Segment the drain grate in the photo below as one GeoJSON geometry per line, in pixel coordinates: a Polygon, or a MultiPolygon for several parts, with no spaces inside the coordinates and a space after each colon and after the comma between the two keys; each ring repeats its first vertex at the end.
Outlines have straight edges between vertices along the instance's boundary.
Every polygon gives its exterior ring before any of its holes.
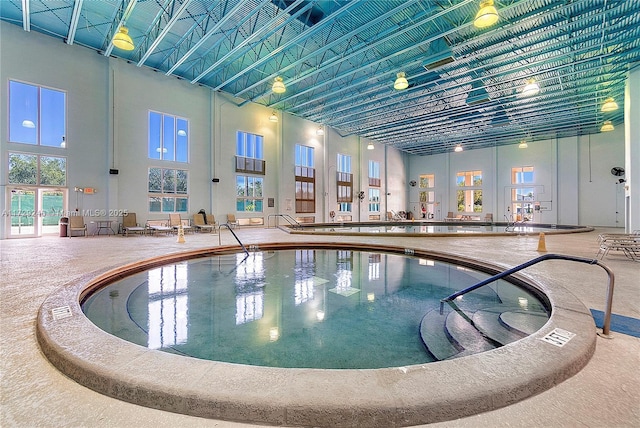
{"type": "Polygon", "coordinates": [[[54,320],[58,320],[70,317],[72,316],[72,313],[70,308],[67,304],[67,306],[58,307],[51,310],[52,314],[54,320]]]}
{"type": "Polygon", "coordinates": [[[563,347],[567,343],[576,335],[568,331],[562,329],[556,328],[541,339],[546,342],[559,347],[563,347]]]}

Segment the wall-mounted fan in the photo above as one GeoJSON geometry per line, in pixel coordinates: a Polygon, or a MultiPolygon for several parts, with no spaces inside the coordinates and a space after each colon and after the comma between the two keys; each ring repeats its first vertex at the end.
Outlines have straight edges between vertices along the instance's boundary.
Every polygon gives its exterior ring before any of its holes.
{"type": "Polygon", "coordinates": [[[625,169],[622,167],[613,167],[611,170],[611,174],[615,176],[623,176],[625,173],[625,169]]]}

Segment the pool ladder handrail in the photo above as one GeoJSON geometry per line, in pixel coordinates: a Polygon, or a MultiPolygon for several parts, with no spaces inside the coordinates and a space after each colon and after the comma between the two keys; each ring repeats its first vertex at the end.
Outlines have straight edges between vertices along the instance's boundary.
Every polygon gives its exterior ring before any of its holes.
{"type": "MultiPolygon", "coordinates": [[[[302,225],[290,215],[288,214],[269,214],[267,220],[267,226],[270,227],[270,221],[272,217],[279,217],[283,218],[288,221],[290,225],[291,225],[295,228],[293,229],[302,228],[302,225]]],[[[277,224],[273,227],[279,227],[279,224],[277,224]]]]}
{"type": "MultiPolygon", "coordinates": [[[[248,251],[244,245],[239,239],[237,235],[235,233],[232,228],[232,225],[228,223],[223,223],[221,224],[220,225],[220,230],[224,225],[230,231],[236,240],[240,245],[248,258],[249,253],[248,251]]],[[[221,240],[220,233],[218,233],[219,241],[219,245],[221,245],[221,240]]]]}
{"type": "Polygon", "coordinates": [[[573,261],[585,263],[602,267],[607,272],[608,278],[608,284],[604,318],[601,337],[610,338],[610,326],[614,285],[614,274],[607,266],[603,264],[597,259],[591,259],[573,256],[554,254],[546,254],[502,272],[484,280],[452,294],[441,300],[440,305],[440,313],[443,314],[444,303],[450,303],[456,298],[490,283],[519,271],[530,266],[546,260],[552,259],[573,261]]]}

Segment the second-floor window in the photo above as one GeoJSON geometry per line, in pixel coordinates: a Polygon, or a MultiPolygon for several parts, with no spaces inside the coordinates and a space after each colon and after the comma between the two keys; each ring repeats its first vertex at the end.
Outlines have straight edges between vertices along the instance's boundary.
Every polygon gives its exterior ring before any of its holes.
{"type": "Polygon", "coordinates": [[[263,149],[263,136],[249,133],[241,131],[237,131],[236,146],[236,172],[244,173],[265,175],[265,165],[263,149]]]}
{"type": "Polygon", "coordinates": [[[153,159],[181,162],[188,162],[189,136],[189,123],[187,119],[181,118],[171,115],[151,111],[149,112],[148,147],[148,158],[153,159]]]}
{"type": "Polygon", "coordinates": [[[62,91],[15,81],[9,81],[9,142],[44,146],[65,148],[66,122],[66,93],[62,91]]]}

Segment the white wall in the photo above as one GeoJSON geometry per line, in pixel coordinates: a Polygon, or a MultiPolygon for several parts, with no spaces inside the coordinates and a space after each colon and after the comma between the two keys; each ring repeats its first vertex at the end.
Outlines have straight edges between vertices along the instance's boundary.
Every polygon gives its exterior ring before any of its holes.
{"type": "MultiPolygon", "coordinates": [[[[356,136],[343,136],[326,126],[324,137],[315,134],[319,124],[279,112],[279,123],[269,122],[271,109],[218,92],[120,60],[103,56],[94,51],[33,32],[26,33],[20,27],[0,22],[0,54],[2,89],[0,104],[1,148],[0,177],[1,192],[0,209],[6,210],[7,152],[25,152],[50,154],[67,157],[69,200],[68,209],[76,209],[75,187],[95,187],[97,194],[79,196],[77,210],[126,210],[137,213],[138,222],[167,216],[148,212],[148,167],[183,168],[189,169],[189,216],[201,209],[214,214],[219,221],[226,222],[226,213],[235,213],[235,176],[236,132],[240,130],[263,136],[266,167],[263,214],[237,213],[237,218],[261,216],[267,221],[269,214],[284,213],[297,216],[289,207],[295,207],[294,168],[294,144],[312,145],[316,150],[316,212],[312,214],[319,221],[329,221],[328,211],[336,210],[335,166],[337,153],[351,155],[355,194],[368,188],[368,159],[380,161],[382,182],[381,195],[390,194],[390,203],[398,210],[405,209],[405,155],[396,150],[377,145],[374,151],[365,150],[367,142],[356,136]],[[44,147],[7,143],[8,83],[10,79],[66,91],[68,110],[66,148],[44,147]],[[190,147],[188,164],[148,159],[148,110],[189,118],[190,147]],[[268,198],[274,198],[275,207],[267,207],[268,198]],[[110,169],[118,169],[118,175],[108,173],[110,169]]],[[[353,220],[368,219],[367,199],[353,202],[353,220]]],[[[0,239],[8,236],[7,221],[0,222],[0,239]]],[[[383,196],[381,215],[387,210],[383,196]]]]}
{"type": "MultiPolygon", "coordinates": [[[[517,144],[497,147],[421,157],[415,156],[410,158],[408,169],[410,180],[417,180],[420,174],[435,174],[436,202],[441,202],[440,213],[436,212],[436,218],[445,217],[449,211],[456,212],[455,176],[458,171],[483,170],[483,213],[492,213],[495,221],[504,221],[510,204],[511,168],[522,166],[533,166],[536,191],[543,210],[535,217],[537,222],[553,224],[574,224],[598,226],[622,227],[624,217],[622,211],[622,188],[610,173],[611,167],[624,165],[624,133],[621,126],[612,132],[553,140],[529,142],[527,149],[519,149],[517,144]]],[[[419,187],[410,188],[409,201],[418,201],[419,187]]]]}

